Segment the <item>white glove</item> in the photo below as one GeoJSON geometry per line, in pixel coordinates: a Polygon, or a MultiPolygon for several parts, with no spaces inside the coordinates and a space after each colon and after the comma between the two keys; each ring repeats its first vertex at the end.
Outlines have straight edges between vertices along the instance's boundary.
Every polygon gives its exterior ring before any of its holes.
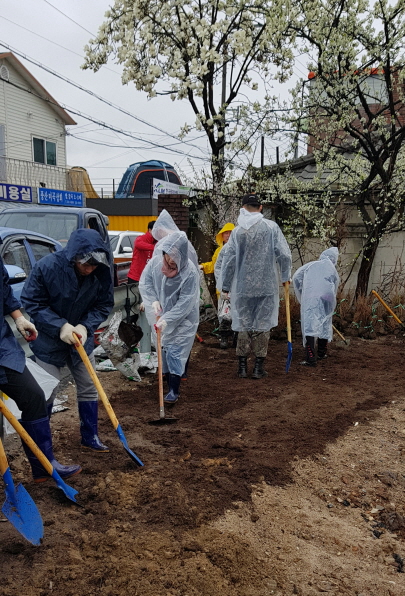
{"type": "Polygon", "coordinates": [[[163,310],[162,309],[162,308],[159,301],[153,301],[151,305],[153,310],[156,315],[163,310]]]}
{"type": "Polygon", "coordinates": [[[143,302],[141,302],[139,307],[139,311],[142,312],[144,312],[145,311],[145,307],[143,302]]]}
{"type": "Polygon", "coordinates": [[[79,324],[77,325],[76,325],[72,331],[72,332],[77,333],[75,334],[82,337],[80,338],[79,338],[82,345],[84,345],[87,339],[87,330],[84,325],[79,324]]]}
{"type": "Polygon", "coordinates": [[[60,332],[60,339],[66,343],[72,345],[76,344],[76,340],[74,338],[72,334],[78,330],[72,325],[68,323],[66,323],[61,327],[60,332]]]}
{"type": "Polygon", "coordinates": [[[229,292],[227,292],[221,291],[220,297],[224,300],[230,299],[229,298],[229,292]]]}
{"type": "Polygon", "coordinates": [[[200,264],[199,267],[199,269],[203,271],[204,269],[204,268],[202,264],[200,264]]]}
{"type": "Polygon", "coordinates": [[[15,321],[16,326],[21,335],[28,341],[32,341],[36,339],[38,335],[37,329],[34,324],[27,320],[24,316],[19,316],[15,321]]]}
{"type": "Polygon", "coordinates": [[[167,323],[164,319],[160,318],[155,325],[155,328],[160,330],[163,333],[167,326],[167,323]]]}

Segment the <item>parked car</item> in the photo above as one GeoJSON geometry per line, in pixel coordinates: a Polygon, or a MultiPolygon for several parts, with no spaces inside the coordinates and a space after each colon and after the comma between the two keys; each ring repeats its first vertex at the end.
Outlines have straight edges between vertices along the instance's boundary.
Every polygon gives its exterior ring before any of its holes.
{"type": "Polygon", "coordinates": [[[143,232],[127,231],[110,231],[109,229],[108,234],[111,248],[115,264],[116,263],[132,260],[132,256],[133,252],[134,244],[137,237],[143,234],[143,232]]]}
{"type": "Polygon", "coordinates": [[[10,283],[12,286],[13,292],[17,299],[20,299],[21,292],[25,281],[37,261],[48,254],[55,252],[62,249],[61,243],[45,235],[26,230],[6,227],[0,227],[0,253],[10,278],[10,283]]]}

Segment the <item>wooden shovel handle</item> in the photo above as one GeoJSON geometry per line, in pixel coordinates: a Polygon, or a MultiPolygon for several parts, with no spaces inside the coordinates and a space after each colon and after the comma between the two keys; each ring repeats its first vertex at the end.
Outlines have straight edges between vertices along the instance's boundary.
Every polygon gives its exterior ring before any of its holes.
{"type": "Polygon", "coordinates": [[[284,287],[284,291],[286,310],[287,333],[287,338],[289,343],[292,343],[291,336],[291,328],[290,307],[290,297],[289,290],[290,282],[285,282],[284,287]]]}
{"type": "Polygon", "coordinates": [[[333,324],[332,326],[333,330],[344,342],[345,343],[347,344],[347,340],[345,338],[333,324]]]}
{"type": "Polygon", "coordinates": [[[157,347],[158,369],[159,395],[159,407],[162,408],[164,407],[163,396],[163,380],[162,359],[161,336],[161,332],[160,328],[156,328],[157,342],[157,347]]]}
{"type": "Polygon", "coordinates": [[[118,420],[104,390],[92,365],[83,346],[82,345],[77,335],[74,332],[73,335],[77,342],[75,345],[75,347],[79,354],[96,388],[102,402],[115,429],[119,426],[118,420]]]}
{"type": "Polygon", "coordinates": [[[371,292],[380,302],[393,317],[401,326],[404,326],[404,324],[396,315],[391,309],[379,295],[375,290],[371,290],[373,291],[371,292]]]}
{"type": "Polygon", "coordinates": [[[52,465],[33,440],[18,421],[15,417],[6,406],[0,398],[0,411],[10,423],[13,427],[30,449],[33,453],[39,460],[47,472],[52,476],[54,469],[52,465]]]}

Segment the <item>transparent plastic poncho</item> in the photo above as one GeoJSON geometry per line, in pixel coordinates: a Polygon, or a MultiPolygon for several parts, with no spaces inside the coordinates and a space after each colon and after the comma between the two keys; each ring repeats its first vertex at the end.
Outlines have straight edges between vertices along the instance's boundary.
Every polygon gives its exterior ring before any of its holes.
{"type": "Polygon", "coordinates": [[[199,272],[189,258],[189,243],[185,232],[174,231],[159,241],[155,248],[153,257],[146,266],[141,276],[139,287],[144,304],[147,318],[154,334],[154,325],[157,319],[152,307],[152,302],[159,301],[162,308],[160,315],[168,324],[162,335],[162,341],[163,373],[169,372],[176,375],[182,375],[194,341],[199,321],[199,272]],[[162,272],[163,260],[163,253],[167,253],[176,263],[179,272],[173,277],[168,277],[162,272]]]}
{"type": "Polygon", "coordinates": [[[336,305],[336,295],[340,280],[336,267],[339,253],[337,248],[333,247],[322,252],[318,260],[307,263],[298,269],[292,278],[295,294],[301,305],[301,325],[304,347],[306,342],[305,336],[317,337],[331,341],[333,337],[332,318],[336,305]]]}
{"type": "Polygon", "coordinates": [[[279,295],[279,269],[282,282],[289,281],[291,273],[291,252],[287,242],[280,228],[275,222],[265,219],[261,213],[257,212],[251,213],[242,207],[238,220],[238,226],[233,230],[226,247],[221,265],[222,291],[231,291],[232,330],[237,331],[267,331],[278,325],[279,295]]]}
{"type": "Polygon", "coordinates": [[[220,292],[222,289],[222,266],[228,243],[226,243],[221,249],[219,253],[216,261],[214,267],[214,273],[216,285],[216,289],[220,292]]]}
{"type": "MultiPolygon", "coordinates": [[[[180,231],[178,227],[175,223],[172,217],[167,210],[163,209],[155,223],[152,229],[152,233],[153,237],[157,240],[157,244],[155,246],[155,253],[159,246],[159,242],[167,236],[175,232],[179,232],[180,231]]],[[[198,258],[195,250],[191,243],[188,240],[188,256],[193,263],[197,269],[199,269],[198,258]]]]}

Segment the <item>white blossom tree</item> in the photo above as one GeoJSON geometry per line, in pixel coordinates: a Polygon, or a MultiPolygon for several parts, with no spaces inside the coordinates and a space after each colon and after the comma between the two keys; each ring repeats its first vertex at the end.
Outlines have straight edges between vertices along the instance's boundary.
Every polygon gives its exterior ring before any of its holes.
{"type": "Polygon", "coordinates": [[[286,190],[283,197],[290,206],[296,207],[294,217],[298,222],[300,212],[307,210],[312,218],[318,212],[319,234],[335,234],[331,208],[338,210],[343,200],[348,200],[357,208],[364,226],[363,245],[359,255],[360,263],[355,294],[360,295],[367,293],[370,274],[377,248],[383,235],[404,228],[405,138],[405,2],[382,0],[371,2],[364,0],[297,0],[297,17],[291,24],[291,30],[301,54],[308,57],[307,66],[313,78],[296,86],[293,98],[294,111],[289,118],[289,124],[295,126],[297,132],[309,132],[309,141],[317,166],[317,175],[311,183],[298,183],[291,174],[290,179],[294,192],[286,190]]]}
{"type": "Polygon", "coordinates": [[[271,94],[271,81],[275,77],[283,81],[289,76],[293,58],[292,50],[284,41],[283,33],[290,22],[292,10],[288,2],[277,0],[150,0],[115,0],[96,36],[86,48],[86,61],[84,67],[97,71],[110,57],[123,67],[123,84],[133,82],[138,90],[145,91],[149,97],[166,94],[173,100],[188,101],[194,113],[194,123],[186,122],[182,130],[182,135],[188,135],[194,128],[205,132],[210,147],[211,191],[221,217],[228,209],[223,188],[226,175],[226,166],[240,151],[248,151],[259,135],[274,125],[264,121],[273,104],[274,99],[271,94]]]}

